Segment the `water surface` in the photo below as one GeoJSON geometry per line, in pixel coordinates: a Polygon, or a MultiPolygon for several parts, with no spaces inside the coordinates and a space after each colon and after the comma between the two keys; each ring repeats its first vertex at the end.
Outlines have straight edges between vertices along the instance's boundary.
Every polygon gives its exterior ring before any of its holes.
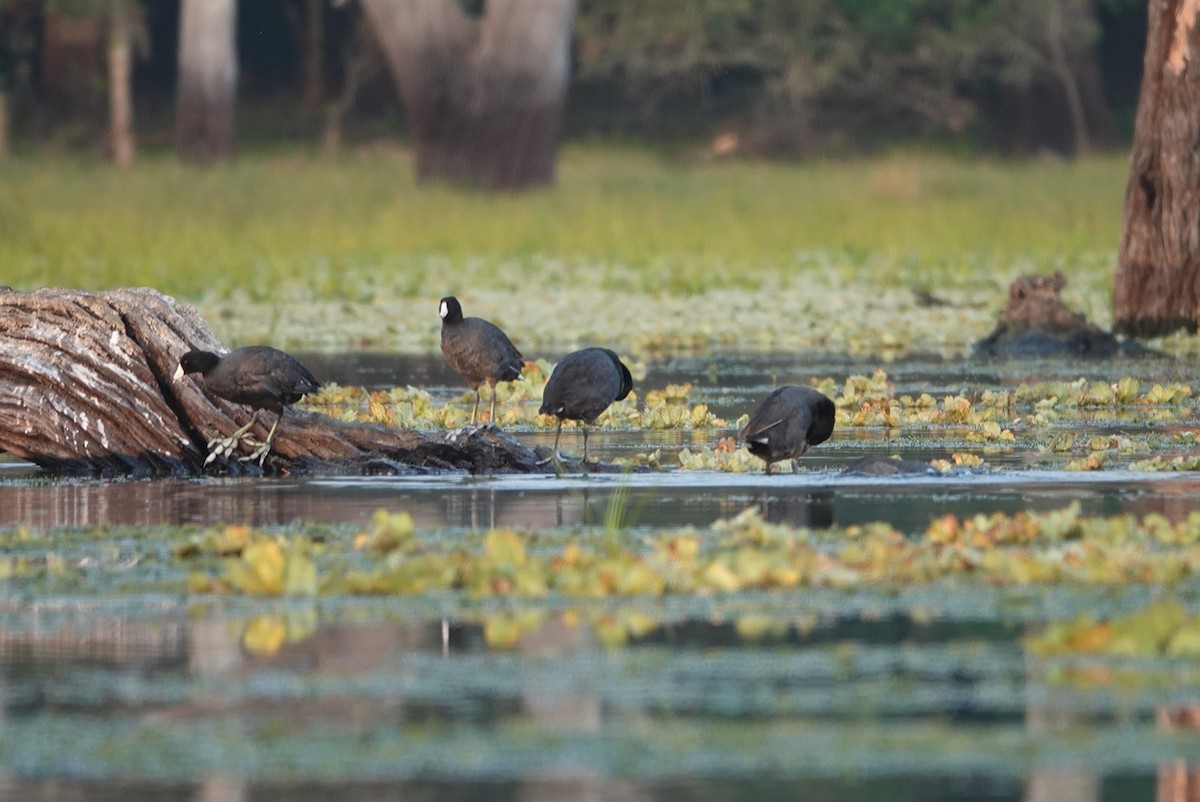
{"type": "MultiPolygon", "coordinates": [[[[896,477],[851,476],[842,470],[863,456],[899,455],[918,462],[986,448],[952,429],[901,439],[883,428],[842,428],[802,460],[800,472],[773,475],[675,471],[581,476],[323,477],[125,481],[47,480],[26,464],[0,463],[0,528],[115,528],[91,538],[61,537],[54,556],[89,579],[72,590],[0,589],[0,798],[149,800],[416,799],[1115,800],[1150,798],[1200,760],[1200,735],[1162,724],[1200,698],[1200,669],[1181,659],[1032,659],[1020,640],[1046,623],[1084,614],[1121,615],[1167,595],[1200,612],[1200,587],[988,587],[966,580],[907,588],[801,591],[596,602],[552,598],[530,605],[537,619],[510,652],[488,648],[485,629],[514,612],[502,602],[447,596],[271,600],[186,594],[180,569],[162,563],[164,535],[121,527],[242,523],[271,528],[299,523],[366,529],[376,509],[408,510],[421,530],[447,538],[495,526],[550,532],[598,543],[613,515],[634,540],[653,528],[708,525],[753,505],[772,521],[816,527],[884,521],[915,534],[941,513],[1049,511],[1077,501],[1086,515],[1162,513],[1177,521],[1197,509],[1198,475],[1063,470],[1074,456],[1030,447],[986,447],[988,471],[896,477]],[[631,605],[656,622],[621,649],[607,648],[599,626],[631,605]],[[283,640],[271,651],[254,646],[273,631],[283,640]]],[[[733,421],[779,383],[868,372],[874,367],[842,360],[727,354],[649,360],[639,390],[692,381],[692,398],[733,421]]],[[[916,360],[886,366],[898,393],[949,395],[1049,379],[1200,381],[1196,367],[1173,362],[994,364],[916,360]]],[[[460,397],[465,389],[439,358],[371,355],[303,356],[320,378],[349,385],[429,387],[440,402],[460,397]]],[[[1193,428],[1194,409],[1186,407],[1161,420],[1134,408],[1119,416],[1078,416],[1053,425],[1051,433],[1145,435],[1193,428]]],[[[675,450],[712,443],[714,432],[595,432],[591,451],[603,459],[657,450],[668,464],[675,450]]],[[[517,430],[512,434],[529,445],[550,444],[554,433],[517,430]]]]}

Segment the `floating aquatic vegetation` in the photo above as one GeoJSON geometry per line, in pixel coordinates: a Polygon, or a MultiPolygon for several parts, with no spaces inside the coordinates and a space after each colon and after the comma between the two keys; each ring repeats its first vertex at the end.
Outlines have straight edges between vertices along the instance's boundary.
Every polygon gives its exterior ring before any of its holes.
{"type": "MultiPolygon", "coordinates": [[[[406,513],[377,512],[371,528],[352,537],[348,550],[328,544],[317,550],[300,537],[285,538],[252,531],[241,553],[223,557],[214,574],[193,574],[189,584],[192,592],[261,595],[462,593],[469,598],[541,599],[550,596],[591,599],[661,596],[665,594],[725,594],[804,587],[851,588],[912,585],[967,576],[989,584],[1121,584],[1133,582],[1173,582],[1200,574],[1200,511],[1175,524],[1160,516],[1084,518],[1077,503],[1054,512],[938,517],[915,539],[882,522],[819,531],[767,523],[753,507],[731,519],[719,520],[708,530],[666,531],[629,544],[610,538],[590,544],[577,538],[549,550],[540,535],[496,528],[452,544],[421,538],[406,513]],[[337,557],[347,550],[359,554],[351,564],[337,557]]],[[[192,539],[174,553],[197,557],[192,539]]]]}
{"type": "MultiPolygon", "coordinates": [[[[234,556],[228,557],[224,562],[222,576],[213,577],[201,572],[193,573],[189,579],[189,589],[194,592],[226,592],[265,596],[314,596],[318,590],[316,565],[310,557],[308,544],[300,537],[285,539],[260,532],[249,531],[245,543],[234,556]]],[[[183,556],[190,554],[189,549],[183,549],[183,556]]]]}
{"type": "Polygon", "coordinates": [[[1076,654],[1093,654],[1128,657],[1147,656],[1185,657],[1192,658],[1200,657],[1200,614],[1189,614],[1178,600],[1162,600],[1127,615],[1099,620],[1092,616],[1084,615],[1070,621],[1052,623],[1036,634],[1026,637],[1023,642],[1029,652],[1040,657],[1076,654]]]}
{"type": "MultiPolygon", "coordinates": [[[[895,383],[884,369],[867,374],[852,374],[840,382],[826,376],[810,383],[831,397],[838,408],[837,429],[880,428],[902,434],[954,433],[959,455],[954,461],[934,460],[931,467],[944,474],[955,467],[980,468],[985,455],[1020,448],[1073,456],[1063,464],[1067,470],[1096,471],[1126,466],[1129,455],[1162,449],[1166,441],[1186,447],[1196,445],[1195,433],[1108,434],[1084,436],[1055,429],[1076,420],[1105,421],[1117,416],[1139,425],[1186,418],[1193,414],[1197,403],[1191,386],[1182,383],[1148,384],[1130,376],[1109,382],[1087,381],[1024,383],[1012,390],[988,388],[976,394],[896,393],[895,383]],[[973,442],[983,445],[982,451],[968,460],[962,446],[973,442]]],[[[692,399],[697,390],[690,382],[646,389],[612,405],[594,424],[596,428],[612,430],[712,431],[710,442],[696,441],[666,457],[660,451],[618,457],[616,463],[639,467],[732,472],[760,471],[763,464],[740,448],[732,436],[747,420],[745,413],[737,420],[722,419],[705,402],[692,399]]],[[[429,430],[461,427],[469,420],[470,393],[440,405],[427,391],[411,387],[377,391],[331,385],[305,401],[308,406],[340,418],[429,430]]],[[[523,381],[499,384],[495,390],[502,401],[499,424],[517,430],[553,430],[556,419],[536,414],[551,362],[527,362],[523,381]]],[[[1197,463],[1189,457],[1160,457],[1132,462],[1133,470],[1194,470],[1197,463]]]]}
{"type": "Polygon", "coordinates": [[[1200,471],[1200,455],[1177,455],[1172,457],[1156,456],[1143,460],[1134,461],[1129,464],[1129,470],[1136,471],[1200,471]]]}

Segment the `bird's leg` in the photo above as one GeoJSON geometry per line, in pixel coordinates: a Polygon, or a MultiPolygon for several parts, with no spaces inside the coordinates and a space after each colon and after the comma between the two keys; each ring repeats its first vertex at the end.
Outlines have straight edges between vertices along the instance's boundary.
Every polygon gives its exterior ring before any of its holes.
{"type": "Polygon", "coordinates": [[[216,438],[208,442],[209,453],[204,464],[207,465],[219,457],[229,458],[241,442],[247,439],[247,433],[257,422],[258,410],[255,410],[250,421],[227,438],[216,438]]]}
{"type": "Polygon", "coordinates": [[[581,426],[583,435],[583,463],[586,465],[588,461],[588,451],[587,447],[588,437],[588,428],[586,423],[581,422],[581,426]]]}
{"type": "Polygon", "coordinates": [[[553,461],[559,473],[563,472],[563,467],[558,450],[561,433],[562,419],[558,419],[557,424],[554,445],[551,457],[537,464],[541,465],[553,461]]]}
{"type": "Polygon", "coordinates": [[[771,474],[771,462],[767,460],[765,467],[765,475],[770,476],[771,474]]]}
{"type": "Polygon", "coordinates": [[[496,407],[497,397],[495,385],[491,385],[491,411],[490,422],[494,427],[496,423],[496,407]]]}
{"type": "Polygon", "coordinates": [[[479,388],[480,387],[476,386],[475,391],[476,396],[471,418],[470,425],[474,426],[475,424],[478,407],[480,399],[480,393],[479,388]]]}
{"type": "Polygon", "coordinates": [[[281,410],[276,420],[272,426],[265,441],[258,444],[254,451],[248,456],[241,458],[242,462],[257,461],[262,466],[267,455],[270,451],[273,440],[277,432],[278,426],[282,419],[283,415],[283,411],[281,410]]]}

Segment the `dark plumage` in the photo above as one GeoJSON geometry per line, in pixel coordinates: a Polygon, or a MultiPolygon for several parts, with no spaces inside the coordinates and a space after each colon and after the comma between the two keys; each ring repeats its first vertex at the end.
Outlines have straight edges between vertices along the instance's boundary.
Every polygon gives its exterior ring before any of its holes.
{"type": "Polygon", "coordinates": [[[440,314],[442,321],[441,348],[450,365],[464,377],[476,396],[470,424],[475,423],[480,396],[479,385],[486,381],[492,388],[491,421],[495,421],[495,386],[498,381],[509,381],[520,378],[524,358],[501,329],[488,321],[473,317],[463,317],[461,305],[455,297],[450,296],[440,299],[440,314]]]}
{"type": "Polygon", "coordinates": [[[298,401],[306,394],[318,390],[321,386],[306,367],[288,354],[268,346],[246,346],[222,356],[207,351],[195,350],[183,354],[173,379],[178,380],[186,373],[200,373],[208,390],[215,395],[232,402],[251,406],[255,411],[251,421],[228,438],[210,443],[210,447],[215,446],[206,462],[212,460],[223,451],[228,456],[256,422],[258,411],[264,409],[277,413],[277,418],[267,437],[247,459],[262,462],[268,452],[286,407],[298,401]]]}
{"type": "Polygon", "coordinates": [[[584,461],[587,462],[587,427],[614,402],[626,398],[632,389],[632,378],[628,369],[610,349],[592,347],[568,354],[554,369],[544,389],[540,413],[555,416],[558,420],[554,449],[557,456],[562,421],[568,419],[582,421],[584,442],[584,461]]]}
{"type": "Polygon", "coordinates": [[[751,453],[766,461],[766,473],[770,475],[771,463],[787,459],[794,459],[804,454],[809,447],[826,441],[833,431],[835,419],[835,407],[832,401],[822,393],[810,387],[787,385],[774,390],[762,401],[749,421],[739,434],[751,453]]]}

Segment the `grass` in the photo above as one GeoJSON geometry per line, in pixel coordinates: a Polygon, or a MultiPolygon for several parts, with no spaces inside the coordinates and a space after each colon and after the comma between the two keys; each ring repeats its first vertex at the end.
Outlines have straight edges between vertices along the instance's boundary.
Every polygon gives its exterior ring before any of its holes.
{"type": "MultiPolygon", "coordinates": [[[[377,146],[335,156],[303,151],[244,154],[233,164],[204,170],[163,155],[145,155],[129,173],[98,163],[31,156],[0,162],[0,280],[23,290],[47,285],[94,289],[143,284],[199,303],[206,315],[236,320],[217,331],[236,341],[268,339],[317,347],[342,347],[367,340],[372,347],[426,350],[433,340],[396,331],[395,319],[426,314],[440,296],[453,291],[472,300],[468,314],[508,314],[516,320],[549,320],[567,341],[595,334],[574,324],[581,303],[596,309],[619,308],[634,296],[687,299],[734,290],[764,294],[817,284],[839,294],[920,286],[939,291],[1001,291],[1016,274],[1064,268],[1089,315],[1106,306],[1126,171],[1124,153],[1078,159],[1007,162],[905,152],[848,161],[795,164],[665,159],[649,150],[579,145],[564,149],[556,187],[513,196],[415,184],[408,151],[377,146]],[[302,327],[289,330],[283,305],[317,304],[302,327]],[[378,316],[354,312],[359,304],[385,305],[378,316]]],[[[765,345],[791,345],[770,331],[721,334],[765,345]]],[[[722,315],[702,307],[691,325],[704,345],[723,342],[704,333],[704,320],[722,315]]],[[[688,346],[687,322],[667,339],[688,346]]],[[[656,316],[643,300],[638,316],[656,316]]]]}

